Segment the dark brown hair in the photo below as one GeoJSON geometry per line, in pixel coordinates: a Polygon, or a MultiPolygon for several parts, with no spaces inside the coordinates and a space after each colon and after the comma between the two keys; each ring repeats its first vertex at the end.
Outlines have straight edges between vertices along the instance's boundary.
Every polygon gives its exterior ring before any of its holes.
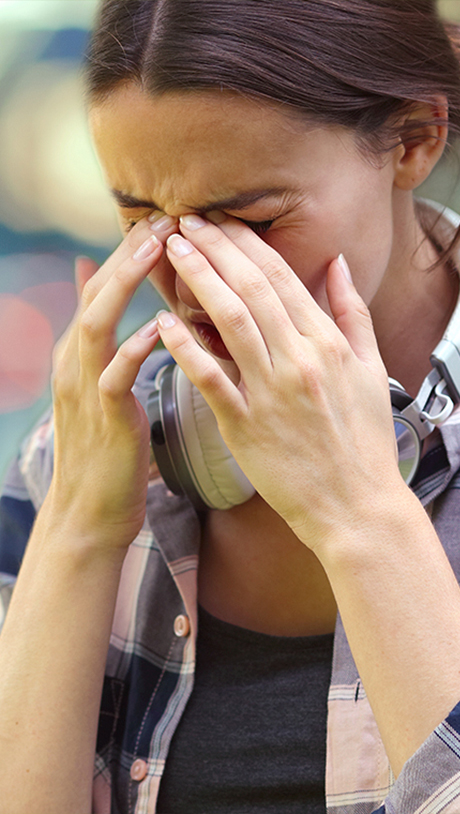
{"type": "Polygon", "coordinates": [[[414,121],[403,116],[414,105],[431,102],[442,94],[448,99],[450,137],[460,134],[460,66],[451,36],[439,16],[435,0],[101,0],[85,67],[88,104],[104,101],[120,83],[136,82],[153,96],[173,91],[194,92],[209,89],[223,89],[283,104],[288,112],[328,124],[342,125],[353,130],[364,149],[375,156],[403,141],[416,138],[414,121]]]}

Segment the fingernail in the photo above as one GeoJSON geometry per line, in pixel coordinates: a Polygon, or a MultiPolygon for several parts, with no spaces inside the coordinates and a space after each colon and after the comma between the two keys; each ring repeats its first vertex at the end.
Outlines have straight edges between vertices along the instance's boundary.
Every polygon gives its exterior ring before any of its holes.
{"type": "Polygon", "coordinates": [[[133,260],[143,260],[149,257],[155,250],[158,247],[159,243],[158,239],[153,235],[143,243],[133,255],[133,260]]]}
{"type": "Polygon", "coordinates": [[[176,319],[175,315],[170,312],[162,310],[157,313],[156,318],[161,329],[167,329],[173,327],[176,323],[176,319]]]}
{"type": "Polygon", "coordinates": [[[345,259],[344,255],[341,253],[338,257],[338,262],[345,277],[348,282],[352,284],[353,283],[350,270],[347,262],[345,259]]]}
{"type": "Polygon", "coordinates": [[[201,228],[206,225],[206,221],[202,218],[197,215],[189,214],[190,215],[180,216],[180,223],[187,229],[192,230],[196,230],[201,228]]]}
{"type": "Polygon", "coordinates": [[[207,219],[214,223],[215,224],[219,224],[226,220],[226,214],[221,211],[217,210],[213,210],[207,213],[207,219]]]}
{"type": "Polygon", "coordinates": [[[161,210],[154,210],[148,217],[148,222],[153,222],[157,221],[165,216],[165,212],[161,210]]]}
{"type": "Polygon", "coordinates": [[[158,331],[158,321],[156,318],[145,325],[137,331],[138,335],[143,338],[150,338],[154,336],[158,331]]]}
{"type": "Polygon", "coordinates": [[[177,219],[167,215],[163,215],[162,217],[153,221],[149,218],[151,224],[150,227],[151,230],[160,232],[162,231],[166,231],[173,227],[177,223],[177,219]]]}
{"type": "Polygon", "coordinates": [[[193,252],[194,248],[192,244],[188,241],[179,235],[175,234],[168,238],[167,245],[171,252],[178,257],[182,257],[187,255],[193,252]]]}

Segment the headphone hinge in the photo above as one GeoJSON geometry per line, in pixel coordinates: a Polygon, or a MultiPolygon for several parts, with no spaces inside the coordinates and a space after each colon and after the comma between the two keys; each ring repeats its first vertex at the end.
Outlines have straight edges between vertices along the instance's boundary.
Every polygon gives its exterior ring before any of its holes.
{"type": "Polygon", "coordinates": [[[458,347],[452,340],[443,338],[436,347],[430,358],[431,363],[444,380],[450,396],[454,404],[460,402],[460,355],[458,347]]]}
{"type": "Polygon", "coordinates": [[[434,368],[424,380],[417,396],[410,404],[401,411],[401,415],[409,421],[411,425],[415,428],[421,441],[435,429],[435,424],[428,419],[429,413],[427,409],[436,388],[441,380],[439,372],[434,368]]]}

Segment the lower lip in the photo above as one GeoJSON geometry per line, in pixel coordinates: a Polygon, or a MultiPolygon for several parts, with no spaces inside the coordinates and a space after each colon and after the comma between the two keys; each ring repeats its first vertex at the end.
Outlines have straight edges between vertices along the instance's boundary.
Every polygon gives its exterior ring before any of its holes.
{"type": "Polygon", "coordinates": [[[232,360],[232,357],[226,347],[219,333],[215,327],[206,323],[193,323],[193,326],[203,345],[214,355],[225,360],[232,360]]]}

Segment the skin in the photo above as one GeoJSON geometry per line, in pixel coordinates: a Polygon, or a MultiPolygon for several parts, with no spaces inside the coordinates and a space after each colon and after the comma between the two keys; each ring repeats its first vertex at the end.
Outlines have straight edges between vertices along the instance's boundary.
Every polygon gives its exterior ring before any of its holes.
{"type": "MultiPolygon", "coordinates": [[[[369,160],[358,150],[353,134],[341,128],[324,129],[287,116],[275,105],[264,105],[229,94],[166,95],[154,101],[133,86],[118,89],[104,105],[92,108],[89,122],[109,187],[154,204],[161,211],[147,207],[117,207],[123,232],[146,215],[167,213],[173,220],[169,228],[156,231],[163,241],[179,228],[177,218],[188,213],[219,209],[217,202],[251,190],[284,189],[243,209],[223,210],[237,219],[274,222],[263,236],[264,243],[278,252],[327,314],[331,311],[326,289],[327,273],[333,259],[343,251],[353,272],[355,286],[372,314],[380,348],[390,375],[403,381],[414,394],[429,369],[429,353],[441,336],[456,300],[455,282],[443,267],[430,275],[423,272],[436,258],[416,219],[407,177],[414,174],[414,155],[401,148],[378,162],[369,160]],[[412,341],[411,326],[422,318],[426,327],[422,340],[412,341]],[[400,347],[410,348],[401,363],[400,347]]],[[[264,632],[286,635],[304,635],[333,631],[337,607],[328,578],[317,558],[299,542],[277,513],[258,498],[227,513],[209,512],[204,536],[200,569],[200,602],[217,616],[264,632]]],[[[200,343],[194,322],[206,310],[174,266],[171,255],[164,257],[149,276],[169,306],[200,343]]],[[[422,147],[416,179],[419,184],[440,153],[440,142],[430,141],[422,147]]],[[[264,244],[234,224],[232,235],[258,260],[264,244]]],[[[181,229],[190,241],[197,240],[201,232],[181,229]]]]}
{"type": "MultiPolygon", "coordinates": [[[[319,128],[285,116],[277,105],[264,105],[225,93],[169,95],[153,101],[134,86],[116,91],[105,104],[89,111],[93,137],[109,186],[154,203],[174,219],[189,212],[199,212],[222,199],[251,189],[287,188],[285,192],[240,210],[225,209],[229,215],[253,221],[276,220],[262,239],[280,253],[325,311],[330,310],[325,290],[326,272],[332,260],[342,252],[348,261],[356,287],[371,312],[381,354],[391,375],[399,374],[409,392],[415,392],[428,369],[427,356],[444,329],[456,296],[455,282],[443,267],[429,276],[422,273],[437,259],[415,216],[411,191],[426,178],[442,152],[443,128],[432,127],[431,140],[408,151],[402,147],[373,163],[359,152],[353,134],[342,128],[319,128]],[[421,346],[411,340],[411,326],[421,316],[428,321],[421,346]],[[401,344],[415,346],[403,369],[399,359],[401,344]]],[[[150,278],[172,310],[187,322],[192,310],[201,307],[169,263],[161,263],[150,278]]],[[[152,209],[117,207],[123,232],[152,209]]],[[[422,108],[417,113],[422,119],[426,111],[422,108]]]]}
{"type": "Polygon", "coordinates": [[[445,268],[426,274],[435,256],[415,217],[412,194],[438,161],[446,132],[437,122],[442,103],[416,109],[409,115],[430,120],[417,142],[396,148],[384,162],[371,162],[357,150],[352,133],[300,124],[280,109],[219,92],[150,99],[133,86],[120,88],[89,114],[93,135],[110,186],[148,203],[120,213],[121,224],[136,223],[117,249],[99,269],[87,259],[76,264],[80,302],[74,320],[56,348],[53,367],[55,450],[53,479],[31,535],[0,641],[0,814],[90,812],[94,754],[102,683],[120,576],[125,557],[144,520],[149,466],[149,421],[131,390],[141,365],[160,338],[212,407],[226,442],[259,494],[230,512],[210,512],[204,529],[199,581],[199,601],[219,617],[265,632],[299,636],[332,629],[338,604],[350,645],[395,775],[460,698],[460,598],[458,585],[426,513],[398,474],[386,370],[414,392],[429,367],[428,355],[442,334],[455,301],[456,283],[445,268]],[[148,276],[172,309],[116,348],[116,328],[133,294],[148,276]],[[256,187],[286,189],[281,197],[215,216],[219,201],[256,187]],[[229,351],[224,360],[197,343],[196,317],[213,322],[229,351]],[[240,221],[274,219],[273,226],[262,239],[240,221]],[[351,283],[336,256],[346,255],[355,285],[351,283]],[[205,222],[185,216],[214,209],[205,222]],[[413,329],[423,323],[422,337],[413,329]]]}

